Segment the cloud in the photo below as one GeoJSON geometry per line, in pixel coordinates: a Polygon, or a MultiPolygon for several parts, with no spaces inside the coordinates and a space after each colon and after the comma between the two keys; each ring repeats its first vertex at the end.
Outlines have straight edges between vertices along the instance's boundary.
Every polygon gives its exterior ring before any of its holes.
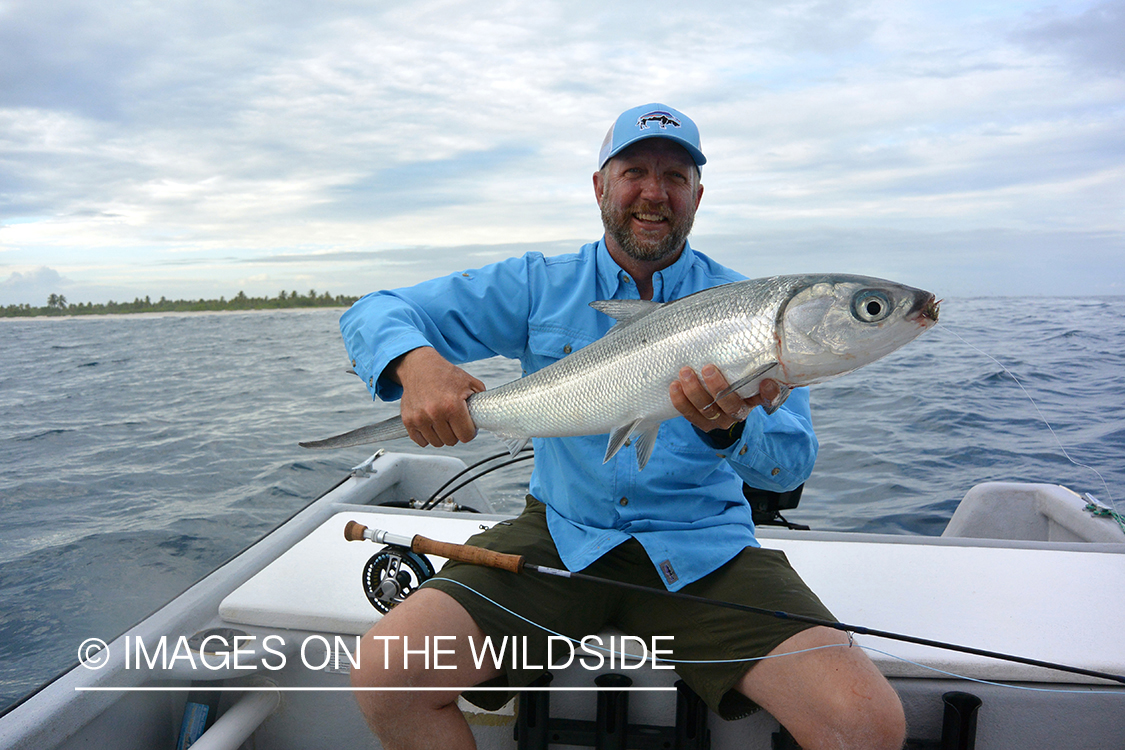
{"type": "MultiPolygon", "coordinates": [[[[404,4],[170,1],[119,13],[89,0],[11,1],[0,12],[0,252],[6,267],[24,273],[44,264],[72,278],[146,294],[229,293],[251,263],[263,271],[269,293],[311,274],[336,272],[332,254],[369,253],[372,266],[403,268],[392,252],[405,247],[442,265],[466,245],[512,248],[600,235],[589,181],[597,145],[620,108],[661,99],[690,113],[700,123],[709,160],[697,232],[718,235],[816,228],[883,231],[1119,232],[1124,138],[1120,2],[1027,10],[1027,4],[968,6],[870,0],[730,3],[707,0],[654,12],[636,2],[475,3],[441,0],[404,4]]],[[[340,287],[330,276],[316,287],[340,287]]]]}
{"type": "Polygon", "coordinates": [[[5,281],[0,281],[0,305],[20,304],[45,305],[49,294],[63,292],[71,283],[52,268],[42,266],[26,273],[12,272],[5,281]]]}
{"type": "Polygon", "coordinates": [[[1093,5],[1076,15],[1062,15],[1057,8],[1051,7],[1033,14],[1025,27],[1013,33],[1013,39],[1035,51],[1064,55],[1097,73],[1119,75],[1125,72],[1125,0],[1093,5]]]}

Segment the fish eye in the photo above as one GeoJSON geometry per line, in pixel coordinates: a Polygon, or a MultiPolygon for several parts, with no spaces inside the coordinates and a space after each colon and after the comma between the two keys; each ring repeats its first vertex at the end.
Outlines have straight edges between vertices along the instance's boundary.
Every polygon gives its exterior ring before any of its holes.
{"type": "Polygon", "coordinates": [[[853,297],[852,310],[854,317],[863,322],[873,323],[881,321],[890,313],[892,306],[886,294],[876,290],[862,290],[853,297]]]}

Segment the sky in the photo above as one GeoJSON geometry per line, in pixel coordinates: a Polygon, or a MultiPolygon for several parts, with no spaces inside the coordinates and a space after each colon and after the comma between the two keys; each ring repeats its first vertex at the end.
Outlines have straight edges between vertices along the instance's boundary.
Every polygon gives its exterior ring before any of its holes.
{"type": "Polygon", "coordinates": [[[591,178],[602,137],[619,112],[655,101],[686,111],[699,125],[708,162],[692,246],[748,276],[812,272],[866,273],[928,289],[940,295],[1125,295],[1125,2],[855,1],[536,2],[208,1],[0,0],[0,304],[42,304],[55,292],[72,302],[269,295],[288,289],[353,295],[404,285],[527,252],[563,253],[602,236],[591,178]]]}

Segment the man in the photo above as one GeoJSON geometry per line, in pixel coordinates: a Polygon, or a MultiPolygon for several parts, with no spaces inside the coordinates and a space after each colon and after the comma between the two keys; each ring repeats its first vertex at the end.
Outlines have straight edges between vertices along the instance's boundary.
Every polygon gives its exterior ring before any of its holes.
{"type": "MultiPolygon", "coordinates": [[[[905,729],[898,697],[863,652],[837,631],[706,606],[669,605],[653,596],[563,579],[531,578],[471,565],[450,564],[375,625],[365,642],[352,683],[358,687],[447,687],[447,691],[357,691],[362,712],[386,748],[473,747],[473,738],[456,704],[457,689],[486,683],[519,687],[539,676],[535,671],[474,664],[468,642],[526,635],[535,650],[524,663],[545,664],[547,628],[578,639],[611,624],[642,638],[670,635],[675,660],[710,663],[677,664],[678,673],[723,718],[737,718],[761,705],[779,720],[804,748],[901,748],[905,729]],[[417,648],[426,636],[454,637],[453,670],[426,669],[418,656],[403,669],[403,635],[417,648]]],[[[705,160],[695,124],[680,111],[652,103],[623,112],[607,135],[593,181],[606,235],[575,254],[546,258],[536,253],[405,289],[366,296],[344,315],[340,324],[354,365],[376,396],[402,399],[402,418],[416,444],[442,446],[472,440],[476,433],[465,399],[485,386],[454,364],[496,355],[520,358],[526,372],[535,371],[604,335],[614,321],[588,307],[596,299],[647,299],[664,302],[743,277],[694,251],[686,241],[704,190],[699,177],[705,160]]],[[[805,389],[797,389],[772,416],[753,408],[777,398],[777,383],[769,382],[750,400],[733,393],[716,400],[728,383],[717,367],[705,366],[699,374],[686,367],[668,394],[684,418],[663,423],[648,465],[640,471],[630,450],[603,464],[606,436],[535,439],[536,463],[526,510],[517,518],[474,537],[471,544],[524,555],[530,562],[828,619],[832,616],[804,585],[781,553],[759,548],[741,483],[778,492],[794,488],[809,476],[817,451],[805,389]]]]}

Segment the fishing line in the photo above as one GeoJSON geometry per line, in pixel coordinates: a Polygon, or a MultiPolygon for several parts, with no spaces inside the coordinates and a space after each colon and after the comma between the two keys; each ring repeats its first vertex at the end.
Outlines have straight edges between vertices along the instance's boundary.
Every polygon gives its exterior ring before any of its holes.
{"type": "Polygon", "coordinates": [[[957,679],[985,685],[1024,691],[1048,693],[1111,695],[1120,695],[1121,691],[1114,689],[1108,690],[1096,688],[1085,689],[1079,688],[1042,688],[1023,685],[1018,685],[971,677],[923,664],[906,658],[871,646],[856,644],[860,648],[872,652],[877,653],[910,665],[957,679]]]}
{"type": "MultiPolygon", "coordinates": [[[[514,611],[497,602],[486,595],[459,581],[436,576],[428,580],[440,580],[458,585],[503,611],[551,635],[565,639],[588,650],[594,650],[617,656],[623,663],[626,657],[640,658],[636,655],[625,651],[617,651],[601,646],[585,643],[579,640],[553,630],[514,611]]],[[[826,649],[853,646],[853,641],[849,638],[849,643],[829,644],[796,651],[777,654],[769,654],[758,657],[706,660],[687,660],[660,658],[660,661],[675,664],[715,664],[751,662],[796,655],[826,649]]]]}
{"type": "Polygon", "coordinates": [[[1032,396],[1012,371],[991,355],[968,342],[945,323],[935,323],[935,327],[939,327],[962,342],[966,346],[988,358],[998,366],[1012,379],[1021,390],[1035,409],[1044,425],[1047,427],[1066,459],[1076,466],[1093,472],[1101,482],[1108,498],[1112,503],[1116,504],[1116,500],[1110,490],[1106,481],[1100,472],[1091,466],[1079,462],[1073,459],[1068,452],[1052,426],[1045,416],[1032,396]]]}
{"type": "Polygon", "coordinates": [[[851,634],[867,635],[925,646],[1103,679],[1125,684],[1125,675],[1115,674],[967,646],[794,613],[694,595],[681,591],[670,591],[662,587],[650,587],[623,581],[529,563],[522,555],[503,553],[470,545],[439,542],[420,535],[407,536],[377,529],[371,529],[353,520],[344,526],[344,538],[349,541],[370,541],[399,548],[405,553],[436,554],[452,560],[504,570],[516,574],[528,571],[544,575],[584,581],[658,596],[731,609],[758,615],[829,628],[851,634]]]}
{"type": "MultiPolygon", "coordinates": [[[[849,643],[829,644],[800,650],[762,656],[731,659],[691,660],[660,658],[660,661],[673,664],[718,664],[755,662],[803,654],[827,649],[856,647],[891,658],[904,663],[956,679],[1003,688],[1046,693],[1113,694],[1118,696],[1122,691],[1093,688],[1083,689],[1042,688],[1011,684],[971,677],[923,664],[875,647],[856,643],[849,632],[849,643]]],[[[462,582],[437,576],[433,580],[438,579],[458,585],[499,609],[536,628],[554,636],[562,638],[589,651],[594,650],[617,656],[624,663],[625,657],[640,658],[635,654],[588,644],[555,631],[512,610],[462,582]]]]}

